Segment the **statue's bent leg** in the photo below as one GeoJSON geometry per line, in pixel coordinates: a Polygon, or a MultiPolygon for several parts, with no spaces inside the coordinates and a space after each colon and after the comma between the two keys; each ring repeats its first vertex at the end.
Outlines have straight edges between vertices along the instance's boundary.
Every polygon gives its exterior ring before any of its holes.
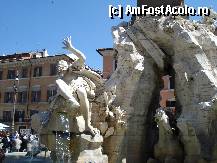
{"type": "Polygon", "coordinates": [[[80,101],[80,106],[81,112],[85,120],[85,126],[86,130],[91,132],[91,134],[95,135],[97,131],[97,129],[94,129],[91,124],[91,113],[90,108],[89,101],[87,97],[87,93],[85,88],[83,87],[79,87],[77,90],[77,94],[80,101]]]}
{"type": "Polygon", "coordinates": [[[71,91],[70,92],[70,88],[62,79],[58,79],[57,81],[56,79],[56,83],[59,89],[58,90],[58,94],[65,98],[65,99],[70,101],[72,105],[72,107],[78,108],[80,106],[76,99],[74,98],[71,91]]]}

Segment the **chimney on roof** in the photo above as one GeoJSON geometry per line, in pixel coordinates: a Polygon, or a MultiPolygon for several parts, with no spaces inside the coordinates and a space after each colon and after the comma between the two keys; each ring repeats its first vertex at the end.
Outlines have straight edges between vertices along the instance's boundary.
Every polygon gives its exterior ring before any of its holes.
{"type": "Polygon", "coordinates": [[[41,57],[45,57],[49,56],[49,55],[46,49],[42,49],[43,53],[42,55],[44,55],[41,57]]]}

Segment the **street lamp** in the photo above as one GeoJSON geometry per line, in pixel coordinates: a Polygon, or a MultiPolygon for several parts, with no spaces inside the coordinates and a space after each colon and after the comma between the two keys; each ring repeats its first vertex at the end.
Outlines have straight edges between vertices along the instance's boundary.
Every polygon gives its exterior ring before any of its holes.
{"type": "Polygon", "coordinates": [[[13,109],[12,116],[13,114],[12,119],[12,123],[11,130],[12,128],[12,133],[14,133],[15,118],[16,107],[17,97],[18,89],[17,85],[19,82],[19,75],[17,70],[15,81],[14,79],[14,83],[13,88],[14,94],[13,105],[13,109]]]}

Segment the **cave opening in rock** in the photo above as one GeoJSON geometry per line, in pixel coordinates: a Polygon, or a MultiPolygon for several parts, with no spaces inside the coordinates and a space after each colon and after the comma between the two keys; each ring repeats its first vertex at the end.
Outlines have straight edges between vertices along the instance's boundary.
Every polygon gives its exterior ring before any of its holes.
{"type": "Polygon", "coordinates": [[[167,55],[166,59],[165,60],[165,65],[162,80],[163,78],[164,83],[164,87],[162,91],[160,92],[161,96],[160,106],[165,109],[165,111],[167,115],[169,118],[169,122],[174,134],[177,135],[179,134],[179,130],[177,126],[177,119],[181,113],[181,106],[180,106],[177,98],[175,95],[175,79],[176,75],[173,65],[172,57],[167,55]]]}

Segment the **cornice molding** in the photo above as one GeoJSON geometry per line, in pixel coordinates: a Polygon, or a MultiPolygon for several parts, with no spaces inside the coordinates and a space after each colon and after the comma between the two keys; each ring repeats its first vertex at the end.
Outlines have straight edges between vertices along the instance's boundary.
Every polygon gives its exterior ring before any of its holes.
{"type": "Polygon", "coordinates": [[[63,59],[64,60],[70,60],[70,58],[66,55],[63,54],[63,55],[50,56],[46,57],[37,58],[33,58],[25,60],[11,61],[12,62],[7,61],[9,62],[0,62],[0,68],[4,68],[11,67],[11,68],[15,67],[24,66],[28,66],[32,64],[34,65],[37,64],[43,64],[49,62],[56,62],[63,59]]]}

